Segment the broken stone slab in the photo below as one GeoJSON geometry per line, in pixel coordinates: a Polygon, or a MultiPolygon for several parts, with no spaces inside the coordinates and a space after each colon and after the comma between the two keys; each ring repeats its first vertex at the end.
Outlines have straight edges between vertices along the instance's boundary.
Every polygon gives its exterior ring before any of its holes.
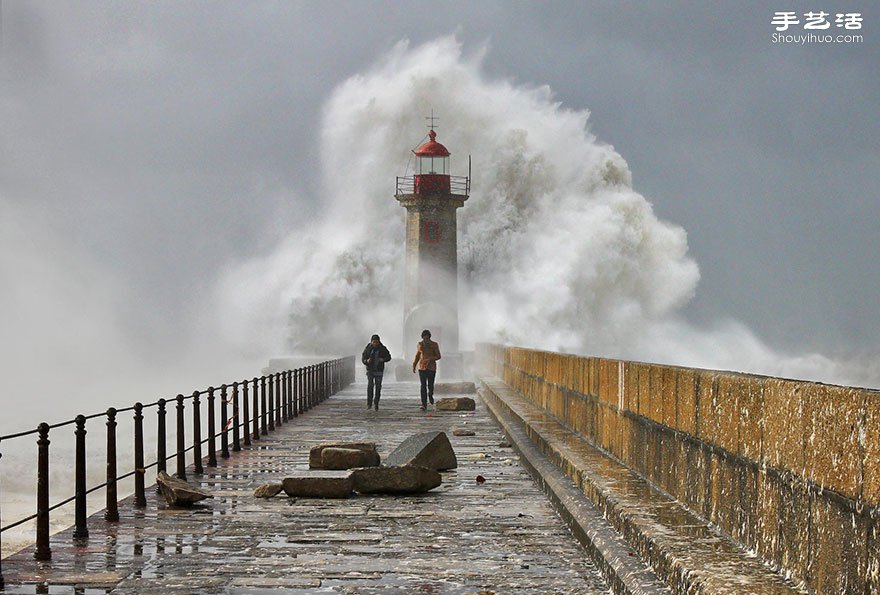
{"type": "Polygon", "coordinates": [[[424,467],[407,465],[405,466],[360,468],[352,471],[351,476],[353,482],[354,490],[360,493],[408,494],[415,493],[424,493],[442,484],[442,478],[438,471],[424,467]]]}
{"type": "Polygon", "coordinates": [[[385,466],[392,467],[409,465],[425,467],[439,471],[457,468],[456,456],[447,436],[444,432],[437,431],[417,434],[406,439],[391,453],[385,458],[385,466]]]}
{"type": "Polygon", "coordinates": [[[319,472],[285,478],[282,482],[283,491],[291,497],[328,498],[349,498],[353,490],[353,483],[349,473],[329,472],[323,473],[319,472]]]}
{"type": "Polygon", "coordinates": [[[457,427],[452,430],[453,436],[474,436],[476,435],[474,431],[467,428],[457,427]]]}
{"type": "Polygon", "coordinates": [[[378,466],[380,462],[379,456],[376,448],[376,444],[372,442],[340,442],[336,443],[325,443],[314,446],[310,449],[309,460],[309,467],[313,469],[323,469],[322,454],[324,449],[329,448],[351,449],[363,451],[373,454],[368,464],[361,466],[378,466]]]}
{"type": "Polygon", "coordinates": [[[379,465],[379,454],[375,451],[361,450],[357,449],[333,447],[327,447],[322,450],[321,455],[321,468],[329,470],[343,470],[361,467],[374,467],[379,465]]]}
{"type": "Polygon", "coordinates": [[[452,397],[450,398],[444,398],[440,399],[436,402],[435,409],[439,411],[475,411],[475,403],[474,399],[467,397],[452,397]]]}
{"type": "Polygon", "coordinates": [[[257,488],[254,493],[254,496],[258,498],[271,498],[275,496],[280,493],[283,489],[282,484],[278,483],[276,484],[265,484],[257,488]]]}
{"type": "Polygon", "coordinates": [[[455,382],[453,383],[439,383],[435,384],[434,391],[435,394],[476,394],[476,387],[474,382],[455,382]]]}
{"type": "Polygon", "coordinates": [[[172,476],[161,470],[157,476],[157,484],[162,494],[169,506],[182,507],[188,507],[197,502],[207,498],[213,498],[213,495],[205,489],[192,485],[181,479],[172,476]]]}

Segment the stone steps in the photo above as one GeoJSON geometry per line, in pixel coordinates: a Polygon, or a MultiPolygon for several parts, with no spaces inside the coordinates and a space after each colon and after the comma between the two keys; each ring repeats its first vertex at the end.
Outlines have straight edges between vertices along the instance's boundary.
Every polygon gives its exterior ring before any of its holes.
{"type": "Polygon", "coordinates": [[[612,536],[599,533],[590,536],[590,509],[596,510],[609,521],[619,535],[650,567],[672,592],[678,594],[782,594],[806,592],[764,564],[761,560],[670,496],[657,489],[639,475],[563,426],[558,420],[494,377],[481,378],[479,394],[489,410],[497,419],[530,466],[539,467],[542,461],[529,453],[536,448],[576,485],[593,507],[585,507],[582,497],[572,497],[547,468],[535,470],[546,492],[600,566],[609,574],[616,593],[647,593],[660,592],[649,576],[639,573],[637,567],[623,565],[620,560],[625,550],[612,536]]]}

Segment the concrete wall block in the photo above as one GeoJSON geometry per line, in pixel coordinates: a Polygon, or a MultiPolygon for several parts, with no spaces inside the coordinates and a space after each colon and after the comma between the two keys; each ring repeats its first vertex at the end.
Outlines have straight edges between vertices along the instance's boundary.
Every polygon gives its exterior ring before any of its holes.
{"type": "Polygon", "coordinates": [[[753,461],[760,461],[762,457],[764,417],[763,394],[764,378],[756,376],[748,376],[744,375],[737,378],[735,389],[737,393],[737,403],[739,411],[739,441],[738,454],[753,461]]]}
{"type": "Polygon", "coordinates": [[[755,547],[760,556],[777,564],[781,564],[780,541],[779,535],[780,529],[780,509],[781,493],[779,484],[780,480],[778,475],[768,473],[765,468],[758,473],[756,486],[757,494],[757,522],[755,540],[755,547]]]}
{"type": "Polygon", "coordinates": [[[708,472],[710,465],[710,461],[706,455],[707,451],[698,444],[686,441],[685,446],[686,463],[687,467],[686,487],[682,502],[706,517],[707,489],[709,478],[708,472]]]}
{"type": "Polygon", "coordinates": [[[859,439],[859,429],[864,410],[865,393],[856,389],[815,384],[809,384],[804,400],[804,416],[806,435],[806,475],[819,485],[836,491],[848,497],[855,498],[861,495],[861,457],[859,439]]]}
{"type": "Polygon", "coordinates": [[[765,463],[777,469],[784,469],[802,475],[805,470],[804,443],[805,438],[803,400],[804,383],[772,378],[764,381],[764,432],[763,459],[765,463]]]}
{"type": "Polygon", "coordinates": [[[624,396],[623,400],[624,410],[636,413],[638,412],[638,371],[637,364],[627,361],[624,365],[624,396]]]}
{"type": "Polygon", "coordinates": [[[662,366],[651,364],[649,367],[648,378],[649,404],[648,409],[644,415],[657,423],[663,423],[663,385],[662,366]]]}
{"type": "Polygon", "coordinates": [[[866,593],[876,594],[880,593],[880,520],[874,519],[870,524],[868,535],[867,554],[866,578],[867,586],[866,593]]]}
{"type": "Polygon", "coordinates": [[[635,364],[638,378],[638,414],[644,417],[649,417],[651,406],[650,379],[650,365],[639,363],[635,364]]]}
{"type": "MultiPolygon", "coordinates": [[[[876,506],[880,506],[880,429],[880,391],[864,391],[865,412],[859,434],[863,441],[862,455],[863,483],[863,496],[864,500],[876,506]]],[[[876,592],[880,593],[880,588],[876,592]]]]}
{"type": "Polygon", "coordinates": [[[675,370],[676,380],[676,405],[677,409],[676,418],[676,428],[681,431],[696,437],[696,388],[695,383],[696,375],[694,370],[690,369],[679,368],[675,370]]]}
{"type": "Polygon", "coordinates": [[[727,533],[732,534],[739,532],[738,527],[741,520],[741,503],[742,469],[731,458],[723,457],[716,452],[712,454],[711,471],[712,476],[710,520],[718,525],[727,533]]]}
{"type": "Polygon", "coordinates": [[[714,444],[714,438],[719,432],[718,426],[719,420],[714,408],[715,394],[717,382],[716,374],[709,371],[699,370],[696,372],[697,384],[697,436],[704,441],[710,444],[714,444]]]}
{"type": "Polygon", "coordinates": [[[728,373],[718,374],[717,383],[717,389],[714,393],[713,408],[717,420],[716,431],[712,443],[732,453],[739,453],[739,428],[740,414],[738,402],[742,376],[728,373]]]}
{"type": "Polygon", "coordinates": [[[675,368],[668,366],[661,366],[661,388],[660,392],[662,396],[662,423],[669,428],[673,428],[677,427],[676,377],[676,373],[675,368]]]}
{"type": "Polygon", "coordinates": [[[758,506],[759,496],[757,487],[759,471],[756,465],[739,464],[740,488],[740,521],[734,531],[734,535],[745,545],[754,549],[757,545],[757,539],[759,528],[759,513],[758,506]]]}
{"type": "Polygon", "coordinates": [[[847,510],[837,502],[812,493],[810,532],[811,554],[808,569],[809,585],[818,593],[867,593],[868,544],[870,524],[866,516],[860,515],[847,510]]]}
{"type": "Polygon", "coordinates": [[[779,535],[779,549],[781,565],[792,573],[797,580],[806,580],[808,576],[808,567],[810,555],[809,530],[811,499],[805,487],[800,484],[790,485],[784,482],[780,482],[779,521],[780,530],[779,535]]]}

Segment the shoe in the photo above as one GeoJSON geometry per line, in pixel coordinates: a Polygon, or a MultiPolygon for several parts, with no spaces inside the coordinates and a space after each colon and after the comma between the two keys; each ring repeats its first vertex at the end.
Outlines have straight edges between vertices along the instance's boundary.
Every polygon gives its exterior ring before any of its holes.
{"type": "Polygon", "coordinates": [[[420,410],[424,412],[425,410],[426,412],[426,407],[424,406],[420,406],[420,410]]]}
{"type": "Polygon", "coordinates": [[[434,401],[433,396],[430,396],[429,399],[429,403],[432,405],[434,405],[434,401]]]}
{"type": "Polygon", "coordinates": [[[378,403],[376,403],[374,407],[376,412],[377,410],[378,412],[379,408],[378,403]]]}
{"type": "Polygon", "coordinates": [[[372,403],[368,402],[367,406],[367,410],[373,409],[371,408],[373,407],[372,403]]]}

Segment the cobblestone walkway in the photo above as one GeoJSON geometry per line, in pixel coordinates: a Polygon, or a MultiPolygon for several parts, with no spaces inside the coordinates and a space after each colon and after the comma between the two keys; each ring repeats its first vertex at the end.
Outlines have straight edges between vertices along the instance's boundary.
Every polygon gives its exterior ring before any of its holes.
{"type": "MultiPolygon", "coordinates": [[[[289,593],[607,593],[609,588],[517,459],[479,399],[476,413],[419,412],[418,385],[388,382],[378,412],[365,410],[364,384],[352,386],[201,476],[202,484],[217,496],[204,507],[191,510],[172,510],[156,503],[153,492],[146,512],[121,505],[122,522],[116,527],[97,521],[88,548],[73,548],[65,534],[53,539],[53,570],[31,561],[31,580],[50,579],[52,585],[78,584],[77,594],[111,591],[115,593],[262,593],[277,590],[289,593]],[[384,457],[409,434],[432,430],[446,430],[458,457],[459,469],[443,473],[443,485],[428,494],[416,496],[355,496],[347,500],[289,499],[282,494],[268,501],[253,498],[253,489],[262,483],[279,481],[293,470],[306,470],[309,448],[319,442],[338,440],[375,441],[384,457]],[[472,428],[476,436],[452,436],[453,427],[472,428]]],[[[35,593],[35,586],[17,584],[9,579],[27,577],[22,564],[10,559],[2,568],[7,576],[7,593],[35,593]]],[[[74,592],[60,589],[52,586],[51,593],[74,592]]]]}

